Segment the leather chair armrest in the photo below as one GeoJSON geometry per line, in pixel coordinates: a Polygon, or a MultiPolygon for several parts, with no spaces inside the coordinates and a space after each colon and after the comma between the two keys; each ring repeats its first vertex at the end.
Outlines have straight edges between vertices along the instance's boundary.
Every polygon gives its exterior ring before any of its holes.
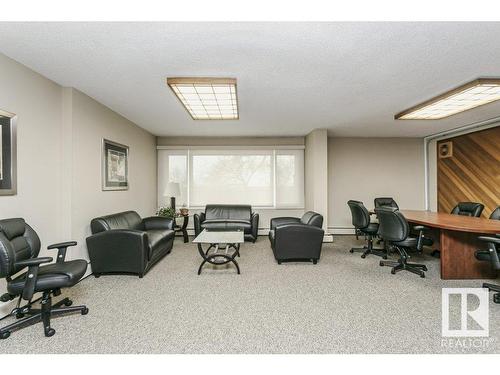
{"type": "Polygon", "coordinates": [[[23,267],[28,267],[28,271],[26,275],[24,288],[23,289],[22,298],[27,301],[31,300],[34,294],[38,274],[39,266],[44,263],[48,263],[52,262],[53,258],[51,257],[42,257],[38,258],[33,258],[20,261],[16,262],[14,266],[23,267]]]}
{"type": "Polygon", "coordinates": [[[116,268],[127,268],[128,272],[133,272],[142,273],[144,270],[149,257],[147,233],[145,231],[122,229],[110,230],[97,233],[91,236],[86,239],[92,270],[96,273],[100,273],[109,272],[109,268],[113,271],[117,271],[116,268]]]}
{"type": "Polygon", "coordinates": [[[286,224],[299,224],[300,222],[300,218],[292,217],[280,217],[276,218],[272,218],[270,222],[270,230],[275,230],[277,226],[283,225],[286,224]]]}
{"type": "Polygon", "coordinates": [[[65,261],[66,253],[68,247],[74,246],[78,245],[76,241],[69,241],[60,243],[53,244],[48,246],[47,249],[51,250],[52,249],[58,249],[57,260],[56,258],[56,263],[61,263],[65,261]]]}
{"type": "Polygon", "coordinates": [[[153,217],[148,217],[143,219],[143,222],[145,230],[155,230],[162,229],[173,230],[174,228],[175,221],[172,219],[159,216],[151,216],[153,217]]]}
{"type": "Polygon", "coordinates": [[[201,212],[200,214],[195,214],[193,215],[194,221],[195,236],[196,236],[201,233],[201,225],[205,220],[205,213],[201,212]]]}
{"type": "Polygon", "coordinates": [[[251,221],[252,235],[255,240],[254,239],[254,243],[257,238],[258,234],[259,216],[259,214],[257,213],[252,213],[251,217],[251,221]]]}
{"type": "Polygon", "coordinates": [[[500,262],[499,255],[497,250],[497,246],[500,245],[500,238],[496,237],[479,236],[479,240],[484,241],[488,243],[488,250],[490,257],[490,261],[494,270],[500,270],[500,262]]]}
{"type": "Polygon", "coordinates": [[[418,226],[414,226],[413,229],[417,231],[424,231],[429,229],[428,227],[421,225],[416,225],[418,226]]]}

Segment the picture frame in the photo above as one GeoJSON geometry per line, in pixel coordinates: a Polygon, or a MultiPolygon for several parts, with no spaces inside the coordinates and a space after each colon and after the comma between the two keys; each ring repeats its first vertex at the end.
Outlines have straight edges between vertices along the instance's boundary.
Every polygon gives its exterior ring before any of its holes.
{"type": "Polygon", "coordinates": [[[129,147],[125,145],[112,141],[103,138],[102,143],[102,163],[101,167],[102,173],[102,191],[109,191],[128,190],[129,186],[128,175],[128,163],[129,147]]]}
{"type": "Polygon", "coordinates": [[[17,116],[14,114],[6,111],[0,110],[0,196],[5,195],[17,195],[17,116]]]}

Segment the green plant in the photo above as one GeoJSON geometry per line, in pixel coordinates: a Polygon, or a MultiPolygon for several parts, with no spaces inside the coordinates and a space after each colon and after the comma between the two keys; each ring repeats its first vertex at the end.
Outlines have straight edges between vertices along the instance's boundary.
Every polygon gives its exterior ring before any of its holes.
{"type": "Polygon", "coordinates": [[[159,216],[168,218],[173,219],[176,217],[175,209],[174,209],[171,207],[160,207],[157,212],[157,216],[159,216]]]}

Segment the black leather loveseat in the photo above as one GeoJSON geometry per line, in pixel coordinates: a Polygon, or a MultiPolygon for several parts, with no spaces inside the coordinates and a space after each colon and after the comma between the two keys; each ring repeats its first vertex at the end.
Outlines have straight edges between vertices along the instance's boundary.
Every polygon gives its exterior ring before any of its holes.
{"type": "Polygon", "coordinates": [[[309,210],[301,218],[289,217],[281,217],[271,219],[270,226],[269,238],[275,258],[280,265],[282,261],[294,261],[303,260],[312,261],[315,265],[320,258],[322,245],[324,234],[324,230],[322,229],[323,219],[322,215],[309,210]]]}
{"type": "Polygon", "coordinates": [[[257,238],[259,216],[257,213],[253,213],[250,205],[217,205],[213,204],[205,206],[205,212],[194,215],[194,220],[195,234],[198,235],[204,229],[228,229],[239,228],[244,230],[244,234],[245,240],[255,242],[257,238]]]}
{"type": "Polygon", "coordinates": [[[173,229],[173,220],[161,217],[149,217],[142,219],[134,210],[96,218],[91,221],[91,230],[93,235],[86,239],[93,273],[97,278],[100,274],[119,273],[130,273],[137,274],[141,277],[157,262],[164,256],[170,252],[173,246],[175,233],[173,229]]]}

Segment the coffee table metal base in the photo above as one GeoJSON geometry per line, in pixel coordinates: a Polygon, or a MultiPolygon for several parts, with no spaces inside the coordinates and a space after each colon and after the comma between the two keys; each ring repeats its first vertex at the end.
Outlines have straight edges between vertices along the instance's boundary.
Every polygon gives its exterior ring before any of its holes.
{"type": "Polygon", "coordinates": [[[203,267],[206,263],[209,263],[217,266],[232,263],[235,265],[238,274],[240,274],[240,269],[238,264],[235,258],[240,256],[239,249],[241,244],[226,244],[226,246],[221,249],[220,244],[216,243],[211,243],[206,251],[204,251],[201,243],[198,243],[198,250],[203,259],[203,260],[199,267],[198,271],[198,275],[200,275],[203,267]],[[232,254],[229,253],[229,249],[234,249],[232,254]],[[214,252],[210,253],[210,250],[214,249],[215,248],[214,252]]]}

